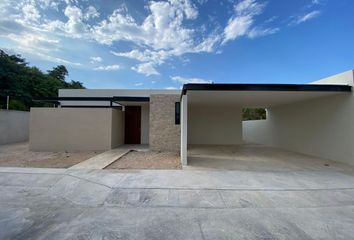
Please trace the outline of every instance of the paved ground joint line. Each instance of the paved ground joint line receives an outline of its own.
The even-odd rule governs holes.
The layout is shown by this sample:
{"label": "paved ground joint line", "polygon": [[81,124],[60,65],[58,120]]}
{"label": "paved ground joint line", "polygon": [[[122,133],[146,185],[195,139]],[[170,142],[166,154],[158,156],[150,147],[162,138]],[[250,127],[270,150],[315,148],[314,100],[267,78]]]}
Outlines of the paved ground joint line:
{"label": "paved ground joint line", "polygon": [[258,192],[256,191],[273,192],[285,192],[290,191],[288,192],[295,191],[293,192],[310,191],[337,191],[354,190],[354,188],[318,188],[298,189],[294,188],[294,189],[266,189],[253,188],[255,189],[249,188],[197,188],[177,187],[113,187],[113,189],[132,190],[180,190],[201,191],[199,190],[208,191],[251,191]]}
{"label": "paved ground joint line", "polygon": [[66,174],[64,175],[79,179],[80,180],[95,184],[111,189],[115,189],[115,188],[105,184],[95,181],[88,179],[73,175],[69,174]]}

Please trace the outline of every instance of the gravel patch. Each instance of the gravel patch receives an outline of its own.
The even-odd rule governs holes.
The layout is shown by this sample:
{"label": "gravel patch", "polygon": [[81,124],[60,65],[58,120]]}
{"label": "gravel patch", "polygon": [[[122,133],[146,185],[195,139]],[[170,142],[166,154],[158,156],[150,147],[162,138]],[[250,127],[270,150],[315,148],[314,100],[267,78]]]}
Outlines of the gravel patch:
{"label": "gravel patch", "polygon": [[67,168],[90,158],[102,152],[103,151],[93,151],[71,152],[34,152],[29,150],[29,144],[27,142],[23,143],[9,144],[4,145],[0,145],[0,167],[16,167],[55,168]]}

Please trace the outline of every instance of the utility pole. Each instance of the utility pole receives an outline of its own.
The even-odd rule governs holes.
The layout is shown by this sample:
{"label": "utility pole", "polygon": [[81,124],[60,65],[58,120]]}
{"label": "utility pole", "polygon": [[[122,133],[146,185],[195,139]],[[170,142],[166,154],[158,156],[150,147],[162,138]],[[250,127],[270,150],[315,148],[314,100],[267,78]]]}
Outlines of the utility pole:
{"label": "utility pole", "polygon": [[6,107],[7,105],[6,109],[9,110],[9,96],[7,96],[7,104]]}

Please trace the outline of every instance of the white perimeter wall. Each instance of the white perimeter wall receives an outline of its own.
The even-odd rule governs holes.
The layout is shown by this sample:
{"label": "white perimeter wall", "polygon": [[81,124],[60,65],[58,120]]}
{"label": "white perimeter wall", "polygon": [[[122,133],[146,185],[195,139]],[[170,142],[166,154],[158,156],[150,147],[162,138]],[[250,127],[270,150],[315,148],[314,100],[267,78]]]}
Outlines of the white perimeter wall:
{"label": "white perimeter wall", "polygon": [[59,151],[68,150],[72,151],[91,150],[106,150],[124,143],[124,113],[119,110],[107,108],[31,108],[30,121],[30,149],[36,151]]}
{"label": "white perimeter wall", "polygon": [[[246,142],[258,143],[282,148],[319,157],[347,163],[354,165],[354,98],[353,93],[343,93],[335,96],[319,98],[314,100],[306,101],[272,108],[268,109],[268,113],[267,120],[255,121],[247,121],[243,122],[243,135]],[[345,74],[350,78],[350,73]],[[326,83],[331,83],[328,78]],[[354,74],[351,74],[352,79]],[[340,80],[344,81],[341,77]]]}
{"label": "white perimeter wall", "polygon": [[242,144],[242,119],[241,108],[236,107],[224,106],[188,106],[188,144],[210,144],[225,145]]}
{"label": "white perimeter wall", "polygon": [[22,111],[4,110],[0,110],[0,144],[4,144],[28,141],[29,133],[29,119],[30,113],[28,112]]}

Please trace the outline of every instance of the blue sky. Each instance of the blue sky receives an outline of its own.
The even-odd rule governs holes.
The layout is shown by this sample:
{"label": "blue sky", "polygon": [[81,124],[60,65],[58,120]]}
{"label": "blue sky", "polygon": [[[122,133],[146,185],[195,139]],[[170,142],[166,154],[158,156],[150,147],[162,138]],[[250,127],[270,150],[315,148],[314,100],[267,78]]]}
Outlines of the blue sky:
{"label": "blue sky", "polygon": [[88,88],[162,88],[179,89],[184,82],[201,83],[207,82],[224,83],[305,83],[354,68],[354,1],[350,0],[224,0],[178,0],[154,1],[132,0],[128,1],[92,0],[1,0],[0,5],[0,48],[21,54],[27,61],[45,71],[63,63],[69,70],[69,79],[80,81]]}

